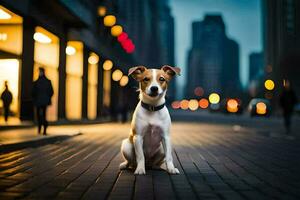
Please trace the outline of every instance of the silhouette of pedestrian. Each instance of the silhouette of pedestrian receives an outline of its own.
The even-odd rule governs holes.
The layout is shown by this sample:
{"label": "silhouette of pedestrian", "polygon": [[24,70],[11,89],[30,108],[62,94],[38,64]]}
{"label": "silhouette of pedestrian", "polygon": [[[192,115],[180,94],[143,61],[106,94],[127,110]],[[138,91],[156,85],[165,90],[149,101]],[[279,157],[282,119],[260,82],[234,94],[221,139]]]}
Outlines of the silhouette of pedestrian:
{"label": "silhouette of pedestrian", "polygon": [[6,81],[4,82],[5,88],[5,89],[1,95],[1,99],[3,103],[4,113],[4,117],[6,123],[8,120],[10,109],[10,105],[12,102],[13,96],[11,92],[9,90],[8,86],[8,82]]}
{"label": "silhouette of pedestrian", "polygon": [[46,117],[47,106],[52,104],[51,103],[51,98],[53,95],[53,88],[50,80],[46,77],[44,68],[40,67],[39,70],[39,77],[35,82],[34,80],[32,92],[33,102],[36,108],[38,125],[38,133],[42,133],[41,132],[42,125],[44,127],[43,134],[46,135],[48,124]]}
{"label": "silhouette of pedestrian", "polygon": [[280,104],[283,110],[284,124],[286,129],[286,133],[289,134],[290,132],[291,122],[291,118],[293,113],[294,107],[297,102],[297,99],[295,94],[291,87],[289,80],[286,80],[284,81],[283,90],[280,96]]}

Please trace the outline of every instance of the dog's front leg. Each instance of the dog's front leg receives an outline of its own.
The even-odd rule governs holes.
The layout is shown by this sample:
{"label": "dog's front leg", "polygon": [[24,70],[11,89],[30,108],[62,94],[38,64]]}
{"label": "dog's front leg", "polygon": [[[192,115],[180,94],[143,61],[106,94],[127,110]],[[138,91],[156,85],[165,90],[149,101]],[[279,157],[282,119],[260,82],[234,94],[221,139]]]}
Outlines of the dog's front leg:
{"label": "dog's front leg", "polygon": [[172,155],[172,150],[170,138],[168,134],[165,134],[162,141],[165,153],[165,159],[167,170],[170,174],[179,174],[179,170],[178,169],[174,167]]}
{"label": "dog's front leg", "polygon": [[134,147],[135,151],[136,159],[137,166],[135,171],[134,174],[145,174],[145,159],[143,151],[143,137],[139,135],[135,135],[133,139]]}

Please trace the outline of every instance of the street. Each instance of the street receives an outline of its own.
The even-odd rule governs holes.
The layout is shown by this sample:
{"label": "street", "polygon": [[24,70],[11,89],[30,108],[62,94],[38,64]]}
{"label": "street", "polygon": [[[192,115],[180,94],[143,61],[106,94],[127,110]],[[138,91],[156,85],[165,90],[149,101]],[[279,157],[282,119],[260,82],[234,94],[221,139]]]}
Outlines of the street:
{"label": "street", "polygon": [[299,139],[292,140],[275,137],[268,137],[242,127],[238,129],[231,125],[200,123],[174,123],[172,128],[173,154],[175,166],[180,170],[180,175],[170,175],[162,170],[146,170],[146,176],[134,176],[132,170],[119,171],[118,166],[122,159],[119,152],[121,140],[127,136],[130,126],[129,124],[108,123],[99,125],[85,125],[79,126],[82,134],[63,141],[34,148],[27,148],[0,155],[0,199],[104,199],[108,198],[113,199],[300,199],[300,165],[299,156],[300,150]]}

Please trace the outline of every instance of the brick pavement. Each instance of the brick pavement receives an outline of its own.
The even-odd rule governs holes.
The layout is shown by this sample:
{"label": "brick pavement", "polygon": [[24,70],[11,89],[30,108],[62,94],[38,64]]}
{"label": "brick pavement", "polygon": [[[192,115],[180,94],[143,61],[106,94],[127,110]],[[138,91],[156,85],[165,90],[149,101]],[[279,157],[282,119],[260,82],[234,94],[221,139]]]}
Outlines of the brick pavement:
{"label": "brick pavement", "polygon": [[227,125],[187,123],[175,123],[172,129],[172,137],[174,150],[173,154],[174,162],[180,171],[181,175],[168,175],[164,170],[148,170],[146,176],[134,176],[131,170],[119,171],[118,166],[121,161],[121,157],[119,151],[121,140],[127,136],[129,125],[109,124],[82,128],[84,134],[68,140],[35,148],[28,148],[11,152],[0,154],[0,199],[120,199],[250,199],[300,199],[300,141],[268,137],[247,131],[233,131],[232,127]]}

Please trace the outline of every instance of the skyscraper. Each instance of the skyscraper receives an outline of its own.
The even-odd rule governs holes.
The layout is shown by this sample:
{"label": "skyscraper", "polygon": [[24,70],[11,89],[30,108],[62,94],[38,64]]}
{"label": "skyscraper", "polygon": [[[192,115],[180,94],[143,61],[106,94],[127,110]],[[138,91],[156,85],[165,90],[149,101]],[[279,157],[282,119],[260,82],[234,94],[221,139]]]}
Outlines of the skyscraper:
{"label": "skyscraper", "polygon": [[265,58],[265,65],[269,70],[270,73],[268,78],[272,78],[275,82],[275,100],[276,102],[284,78],[285,79],[289,79],[297,94],[299,95],[300,93],[300,54],[300,1],[296,0],[263,0],[262,10],[263,9],[264,40]]}
{"label": "skyscraper", "polygon": [[207,95],[212,92],[216,92],[226,96],[234,96],[240,87],[239,78],[239,48],[237,43],[226,36],[224,23],[222,17],[219,15],[206,15],[203,21],[199,22],[194,22],[192,26],[192,46],[188,56],[188,72],[187,97],[193,98],[194,94],[193,93],[195,88],[200,86],[204,89],[205,95]]}
{"label": "skyscraper", "polygon": [[264,71],[264,62],[263,53],[259,52],[254,52],[249,55],[249,82],[263,76]]}

